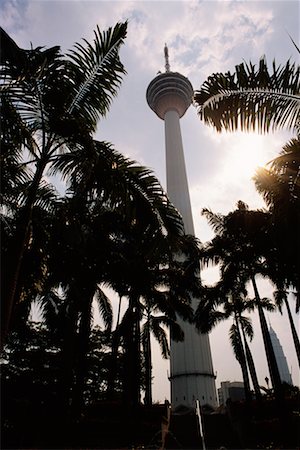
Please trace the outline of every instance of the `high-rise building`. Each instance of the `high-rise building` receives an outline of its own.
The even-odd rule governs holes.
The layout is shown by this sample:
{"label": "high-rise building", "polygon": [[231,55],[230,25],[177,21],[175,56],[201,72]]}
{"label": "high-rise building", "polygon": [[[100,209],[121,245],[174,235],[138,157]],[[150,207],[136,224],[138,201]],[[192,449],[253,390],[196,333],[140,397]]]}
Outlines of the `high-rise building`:
{"label": "high-rise building", "polygon": [[277,363],[280,376],[282,382],[285,382],[292,385],[292,380],[291,375],[288,368],[287,361],[285,356],[281,345],[279,339],[276,334],[272,327],[270,325],[269,331],[272,344]]}
{"label": "high-rise building", "polygon": [[221,382],[220,387],[218,390],[218,395],[219,405],[226,405],[227,400],[229,399],[233,401],[240,401],[245,400],[245,394],[244,383],[242,382],[236,381],[232,382],[228,381],[225,381]]}
{"label": "high-rise building", "polygon": [[[194,229],[182,141],[180,119],[192,103],[193,95],[193,88],[189,80],[179,73],[170,71],[168,50],[165,45],[165,73],[161,73],[152,80],[148,87],[146,97],[150,107],[165,124],[166,175],[167,181],[167,192],[170,199],[180,212],[182,216],[187,234],[194,235]],[[171,340],[170,369],[171,391],[171,403],[173,408],[182,405],[194,408],[196,399],[202,404],[209,404],[217,407],[216,389],[208,334],[199,334],[196,330],[194,325],[178,320],[184,332],[185,338],[183,342],[176,342]],[[193,299],[193,308],[197,307],[197,300]]]}

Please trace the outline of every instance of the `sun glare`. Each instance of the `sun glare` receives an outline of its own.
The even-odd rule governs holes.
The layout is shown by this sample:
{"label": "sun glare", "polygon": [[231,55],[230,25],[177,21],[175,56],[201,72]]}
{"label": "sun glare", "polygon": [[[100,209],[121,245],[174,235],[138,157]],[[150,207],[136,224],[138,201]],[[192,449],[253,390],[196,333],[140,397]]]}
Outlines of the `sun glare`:
{"label": "sun glare", "polygon": [[234,139],[229,141],[226,146],[227,148],[223,168],[223,176],[228,179],[233,178],[242,180],[251,179],[254,175],[257,168],[265,165],[270,159],[270,152],[267,151],[266,144],[264,136],[252,134],[242,134],[242,133]]}

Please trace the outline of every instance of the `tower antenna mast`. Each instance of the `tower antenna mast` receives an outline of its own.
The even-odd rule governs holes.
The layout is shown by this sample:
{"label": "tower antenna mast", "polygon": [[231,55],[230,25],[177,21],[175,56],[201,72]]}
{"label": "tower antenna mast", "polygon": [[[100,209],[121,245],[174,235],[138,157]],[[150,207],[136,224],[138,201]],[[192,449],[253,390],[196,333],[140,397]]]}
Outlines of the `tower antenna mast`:
{"label": "tower antenna mast", "polygon": [[164,51],[165,61],[165,65],[166,73],[170,72],[169,56],[167,44],[165,44]]}

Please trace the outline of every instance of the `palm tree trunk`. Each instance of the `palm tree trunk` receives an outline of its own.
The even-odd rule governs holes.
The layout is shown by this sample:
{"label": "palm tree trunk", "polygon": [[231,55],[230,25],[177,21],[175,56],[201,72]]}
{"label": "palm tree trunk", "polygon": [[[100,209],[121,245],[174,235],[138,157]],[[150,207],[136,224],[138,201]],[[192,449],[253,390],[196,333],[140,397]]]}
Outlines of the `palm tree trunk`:
{"label": "palm tree trunk", "polygon": [[[243,345],[245,349],[245,354],[252,382],[256,397],[257,400],[261,400],[261,394],[254,362],[247,340],[244,328],[241,322],[241,326],[243,341]],[[240,313],[238,316],[240,320]]]}
{"label": "palm tree trunk", "polygon": [[129,299],[129,321],[126,336],[124,336],[126,343],[125,375],[124,378],[124,394],[126,406],[132,411],[134,411],[140,403],[140,380],[141,376],[140,359],[140,332],[139,301],[139,296],[134,293],[131,293]]}
{"label": "palm tree trunk", "polygon": [[119,325],[120,321],[121,305],[122,296],[120,294],[119,296],[119,300],[118,309],[117,320],[115,329],[117,329]]}
{"label": "palm tree trunk", "polygon": [[245,393],[245,397],[247,402],[251,402],[251,393],[249,377],[246,358],[245,356],[245,352],[243,344],[237,316],[235,312],[235,320],[236,328],[240,345],[240,358],[239,362],[241,367],[243,377]]}
{"label": "palm tree trunk", "polygon": [[134,340],[134,355],[133,386],[133,392],[134,396],[133,403],[134,407],[137,407],[140,403],[140,399],[141,377],[141,358],[140,337],[141,333],[140,332],[140,313],[139,296],[136,296],[135,303],[136,303],[135,310],[135,317]]}
{"label": "palm tree trunk", "polygon": [[150,330],[150,318],[148,315],[148,318],[146,326],[146,341],[144,357],[145,359],[145,403],[148,407],[152,405],[152,358]]}
{"label": "palm tree trunk", "polygon": [[129,408],[131,397],[132,389],[131,368],[133,364],[133,328],[132,324],[133,318],[132,303],[129,299],[128,311],[126,313],[126,322],[123,326],[123,334],[125,353],[124,363],[123,386],[123,396],[125,407]]}
{"label": "palm tree trunk", "polygon": [[265,349],[270,375],[275,397],[279,400],[283,399],[282,398],[282,386],[280,376],[276,359],[270,336],[265,316],[261,305],[261,301],[257,287],[254,275],[251,275],[251,279],[255,295],[256,302],[258,310],[259,315],[260,323]]}
{"label": "palm tree trunk", "polygon": [[75,356],[77,345],[78,336],[77,335],[78,311],[78,294],[77,287],[75,284],[71,286],[70,285],[67,297],[68,307],[68,311],[65,319],[64,336],[61,354],[61,365],[62,369],[61,378],[61,395],[62,404],[66,417],[70,412],[71,389],[73,382]]}
{"label": "palm tree trunk", "polygon": [[80,417],[84,404],[84,381],[87,370],[86,358],[89,346],[89,340],[91,329],[91,310],[93,298],[96,289],[96,285],[79,291],[82,293],[81,304],[82,304],[78,337],[78,354],[75,371],[75,383],[72,390],[72,405],[73,417],[77,418]]}
{"label": "palm tree trunk", "polygon": [[45,169],[47,162],[44,158],[38,162],[36,171],[32,183],[28,192],[28,196],[25,204],[21,211],[18,221],[15,234],[16,237],[11,251],[13,256],[11,259],[12,261],[11,267],[8,268],[6,279],[2,285],[3,287],[1,305],[2,303],[1,322],[1,340],[0,345],[2,349],[10,329],[11,321],[14,308],[17,301],[17,293],[21,291],[19,284],[21,268],[22,268],[23,257],[28,243],[33,206],[37,197],[37,191]]}
{"label": "palm tree trunk", "polygon": [[117,371],[117,364],[118,352],[120,341],[120,336],[119,325],[118,325],[112,334],[112,342],[110,362],[110,367],[108,380],[107,387],[107,397],[110,401],[113,398],[115,389],[115,383]]}
{"label": "palm tree trunk", "polygon": [[255,393],[256,399],[260,401],[262,398],[259,384],[256,371],[254,362],[251,351],[248,344],[245,336],[244,335],[244,339],[246,354],[246,356],[251,377]]}
{"label": "palm tree trunk", "polygon": [[284,299],[287,310],[288,315],[291,329],[294,343],[295,348],[297,356],[299,368],[300,366],[300,346],[299,339],[297,333],[292,316],[289,305],[289,303],[287,298]]}

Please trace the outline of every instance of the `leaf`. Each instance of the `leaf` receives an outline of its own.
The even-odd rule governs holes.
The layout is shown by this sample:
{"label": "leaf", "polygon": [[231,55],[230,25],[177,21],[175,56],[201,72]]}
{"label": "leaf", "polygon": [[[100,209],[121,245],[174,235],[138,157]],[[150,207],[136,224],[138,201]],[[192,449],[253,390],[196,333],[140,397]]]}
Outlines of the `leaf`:
{"label": "leaf", "polygon": [[72,50],[68,53],[69,61],[69,69],[72,77],[77,79],[73,97],[68,108],[68,114],[74,114],[75,112],[89,121],[93,130],[95,131],[95,126],[98,118],[105,115],[107,111],[112,99],[116,94],[121,81],[121,75],[125,73],[124,68],[119,59],[118,52],[125,39],[127,30],[127,22],[122,23],[117,23],[114,28],[110,27],[107,31],[101,32],[98,26],[94,33],[94,41],[92,46],[88,41],[84,40],[84,45],[77,43]]}
{"label": "leaf", "polygon": [[112,326],[112,322],[113,316],[112,307],[111,303],[109,299],[105,294],[102,289],[100,289],[98,285],[95,293],[95,297],[94,297],[97,303],[99,310],[99,312],[104,322],[107,329],[110,330]]}
{"label": "leaf", "polygon": [[231,344],[236,358],[239,363],[243,363],[245,357],[243,356],[244,352],[241,341],[237,326],[233,323],[229,331],[229,335]]}
{"label": "leaf", "polygon": [[262,58],[257,69],[250,63],[243,63],[237,66],[235,73],[216,73],[209,77],[195,94],[195,100],[200,118],[206,123],[215,127],[219,132],[223,130],[232,131],[239,129],[246,131],[252,131],[256,130],[262,133],[277,129],[298,129],[300,117],[299,77],[300,69],[288,61],[285,66],[277,66],[273,63],[272,70],[269,74],[266,61]]}

